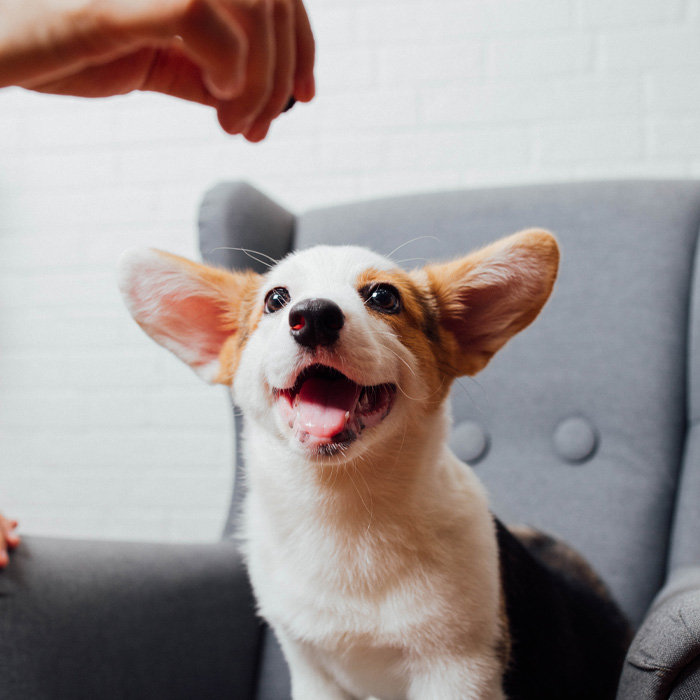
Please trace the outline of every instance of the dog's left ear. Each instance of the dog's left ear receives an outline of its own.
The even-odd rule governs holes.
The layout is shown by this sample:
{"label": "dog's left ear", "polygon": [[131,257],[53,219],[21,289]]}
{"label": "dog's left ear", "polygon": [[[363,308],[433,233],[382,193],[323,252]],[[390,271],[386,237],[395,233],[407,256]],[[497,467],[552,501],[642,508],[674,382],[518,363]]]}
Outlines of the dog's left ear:
{"label": "dog's left ear", "polygon": [[206,382],[231,384],[240,344],[235,342],[251,322],[249,308],[261,278],[253,272],[232,272],[207,266],[156,250],[138,250],[125,253],[119,263],[119,286],[126,304],[131,314],[145,332],[187,364]]}
{"label": "dog's left ear", "polygon": [[514,234],[468,256],[445,264],[429,265],[425,269],[432,292],[438,304],[442,326],[448,333],[450,355],[449,364],[454,376],[473,375],[485,367],[491,358],[511,337],[531,323],[539,313],[550,295],[557,274],[559,259],[558,245],[553,235],[545,231],[533,229]]}

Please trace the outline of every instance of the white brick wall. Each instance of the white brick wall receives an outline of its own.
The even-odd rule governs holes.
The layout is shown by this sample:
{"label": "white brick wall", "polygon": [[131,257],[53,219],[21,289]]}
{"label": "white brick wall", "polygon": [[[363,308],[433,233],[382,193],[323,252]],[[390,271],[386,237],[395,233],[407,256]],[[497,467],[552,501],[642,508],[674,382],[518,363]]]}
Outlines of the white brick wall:
{"label": "white brick wall", "polygon": [[345,200],[425,189],[584,178],[665,176],[700,177],[700,0],[306,0],[318,41],[318,99],[310,106],[299,105],[275,125],[268,140],[257,146],[223,135],[209,110],[158,96],[140,94],[100,101],[47,97],[15,90],[0,91],[0,508],[22,520],[23,532],[66,536],[174,540],[213,540],[222,526],[231,487],[232,440],[227,399],[222,390],[203,386],[189,371],[149,341],[126,316],[116,291],[113,266],[122,249],[152,245],[187,255],[196,255],[196,209],[204,189],[222,179],[249,179],[294,210]]}

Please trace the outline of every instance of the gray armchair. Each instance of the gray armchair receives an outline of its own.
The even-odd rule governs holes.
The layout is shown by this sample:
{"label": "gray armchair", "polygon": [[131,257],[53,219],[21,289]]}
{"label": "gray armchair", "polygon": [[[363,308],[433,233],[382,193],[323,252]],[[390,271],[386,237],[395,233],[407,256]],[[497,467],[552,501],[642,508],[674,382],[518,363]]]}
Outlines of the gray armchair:
{"label": "gray armchair", "polygon": [[[542,226],[557,233],[564,256],[554,295],[535,324],[513,340],[475,380],[461,380],[452,393],[455,426],[450,440],[457,455],[472,464],[491,492],[494,511],[505,521],[532,524],[565,538],[593,562],[638,630],[620,681],[619,700],[700,698],[700,314],[696,250],[700,220],[700,182],[668,181],[552,185],[427,194],[323,208],[296,217],[245,183],[221,184],[206,194],[200,213],[201,250],[205,260],[231,267],[265,268],[265,256],[279,258],[292,249],[319,243],[364,243],[410,266],[427,257],[446,258],[525,227]],[[257,622],[245,574],[234,546],[227,541],[207,547],[122,545],[27,538],[0,579],[0,698],[24,700],[64,698],[232,698],[236,700],[288,700],[289,686],[285,663],[271,632]],[[243,481],[237,479],[226,536],[234,530],[243,493]]]}

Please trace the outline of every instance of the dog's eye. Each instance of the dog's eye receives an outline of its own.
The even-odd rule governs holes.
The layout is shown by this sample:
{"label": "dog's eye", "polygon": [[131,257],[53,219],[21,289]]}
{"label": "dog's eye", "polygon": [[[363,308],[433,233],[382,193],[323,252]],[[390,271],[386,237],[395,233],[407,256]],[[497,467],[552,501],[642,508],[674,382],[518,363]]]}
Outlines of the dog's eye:
{"label": "dog's eye", "polygon": [[290,296],[288,290],[282,286],[271,290],[267,295],[265,301],[265,313],[273,313],[280,310],[290,302]]}
{"label": "dog's eye", "polygon": [[387,284],[377,284],[365,290],[363,295],[368,305],[375,309],[384,313],[395,314],[401,312],[401,301],[399,293],[397,289],[391,285]]}

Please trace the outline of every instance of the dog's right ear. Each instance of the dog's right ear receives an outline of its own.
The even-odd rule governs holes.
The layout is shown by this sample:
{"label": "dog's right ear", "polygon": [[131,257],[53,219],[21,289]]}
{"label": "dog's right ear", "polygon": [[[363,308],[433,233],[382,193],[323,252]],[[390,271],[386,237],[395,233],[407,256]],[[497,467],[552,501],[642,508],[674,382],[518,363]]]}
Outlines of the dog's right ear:
{"label": "dog's right ear", "polygon": [[145,332],[187,364],[204,380],[213,383],[230,384],[237,365],[242,343],[236,342],[243,332],[251,330],[251,325],[255,323],[252,303],[262,277],[252,272],[231,272],[196,263],[164,252],[152,250],[126,252],[119,261],[119,286],[128,309],[133,317]]}

